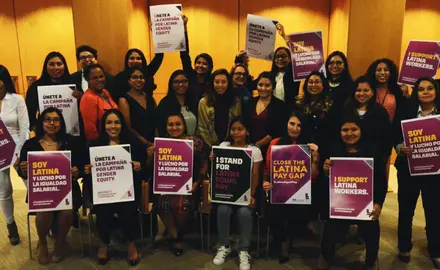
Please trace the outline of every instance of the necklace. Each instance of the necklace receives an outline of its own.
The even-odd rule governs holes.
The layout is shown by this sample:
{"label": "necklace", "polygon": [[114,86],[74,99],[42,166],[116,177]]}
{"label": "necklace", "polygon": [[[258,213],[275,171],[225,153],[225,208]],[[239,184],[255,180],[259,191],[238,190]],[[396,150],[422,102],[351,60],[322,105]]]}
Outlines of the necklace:
{"label": "necklace", "polygon": [[40,141],[49,146],[54,146],[58,144],[58,142],[50,143],[47,142],[43,139],[40,140]]}

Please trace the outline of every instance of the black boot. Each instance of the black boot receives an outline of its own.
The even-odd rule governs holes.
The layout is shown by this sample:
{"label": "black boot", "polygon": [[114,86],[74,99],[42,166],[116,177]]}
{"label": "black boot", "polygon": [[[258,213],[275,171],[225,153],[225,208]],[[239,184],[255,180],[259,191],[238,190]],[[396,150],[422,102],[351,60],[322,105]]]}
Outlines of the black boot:
{"label": "black boot", "polygon": [[9,233],[8,237],[11,244],[13,245],[17,245],[20,241],[20,240],[16,223],[15,224],[15,220],[12,224],[7,224],[8,233]]}

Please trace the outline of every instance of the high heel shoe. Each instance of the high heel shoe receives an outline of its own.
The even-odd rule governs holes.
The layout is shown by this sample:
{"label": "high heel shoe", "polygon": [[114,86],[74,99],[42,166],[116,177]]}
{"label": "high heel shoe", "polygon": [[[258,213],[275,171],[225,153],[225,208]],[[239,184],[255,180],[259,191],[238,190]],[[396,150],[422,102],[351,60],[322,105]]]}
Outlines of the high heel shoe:
{"label": "high heel shoe", "polygon": [[[131,248],[129,243],[128,253],[128,257],[127,260],[130,266],[136,266],[139,262],[139,252],[136,248],[134,244],[133,245]],[[135,259],[131,259],[130,256],[135,250],[137,254]]]}
{"label": "high heel shoe", "polygon": [[411,258],[408,252],[408,255],[404,255],[402,252],[399,252],[398,257],[401,262],[405,264],[408,264],[410,262]]}
{"label": "high heel shoe", "polygon": [[181,256],[183,253],[183,249],[181,246],[180,248],[176,247],[176,244],[181,244],[181,242],[180,238],[174,238],[176,239],[172,239],[173,244],[172,251],[173,249],[173,254],[176,256]]}
{"label": "high heel shoe", "polygon": [[432,259],[432,262],[435,268],[436,269],[440,269],[440,261],[436,260],[437,259]]}

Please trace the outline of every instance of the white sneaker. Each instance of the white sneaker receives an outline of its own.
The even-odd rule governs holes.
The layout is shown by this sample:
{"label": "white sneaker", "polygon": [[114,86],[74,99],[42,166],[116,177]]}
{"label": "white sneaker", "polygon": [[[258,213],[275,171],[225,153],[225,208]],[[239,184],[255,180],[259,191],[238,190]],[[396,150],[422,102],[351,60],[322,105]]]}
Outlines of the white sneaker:
{"label": "white sneaker", "polygon": [[217,251],[217,253],[213,260],[213,264],[216,265],[220,265],[224,263],[226,258],[231,252],[231,248],[226,248],[225,246],[221,246]]}
{"label": "white sneaker", "polygon": [[250,270],[251,267],[250,262],[251,257],[248,252],[242,251],[239,254],[239,258],[240,262],[239,267],[240,270]]}

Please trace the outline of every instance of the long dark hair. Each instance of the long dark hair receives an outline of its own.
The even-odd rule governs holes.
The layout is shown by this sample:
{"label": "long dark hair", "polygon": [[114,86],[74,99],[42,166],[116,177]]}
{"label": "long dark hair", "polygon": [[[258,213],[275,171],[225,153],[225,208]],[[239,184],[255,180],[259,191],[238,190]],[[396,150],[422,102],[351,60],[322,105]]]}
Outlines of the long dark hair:
{"label": "long dark hair", "polygon": [[319,96],[320,96],[319,99],[321,100],[325,98],[328,94],[329,88],[328,82],[323,73],[322,73],[318,71],[313,71],[306,77],[305,82],[303,86],[304,95],[304,99],[303,104],[308,104],[310,101],[311,96],[308,92],[307,86],[308,88],[308,83],[311,77],[315,75],[319,77],[321,79],[323,87],[323,90]]}
{"label": "long dark hair", "polygon": [[144,87],[144,91],[148,96],[152,96],[153,95],[153,91],[155,90],[157,86],[155,85],[153,76],[146,70],[140,67],[134,66],[135,67],[128,68],[126,71],[127,78],[126,76],[127,81],[131,79],[130,78],[135,71],[137,71],[141,72],[144,77],[145,81]]}
{"label": "long dark hair", "polygon": [[214,88],[214,80],[216,76],[220,75],[224,75],[227,77],[228,85],[226,92],[224,94],[225,97],[228,101],[228,105],[231,106],[234,104],[235,100],[235,96],[232,89],[232,81],[231,77],[229,73],[226,69],[218,69],[212,73],[209,83],[209,85],[207,93],[207,102],[208,106],[215,106],[216,102],[216,97],[218,96],[215,89]]}
{"label": "long dark hair", "polygon": [[377,81],[375,73],[378,65],[381,63],[385,63],[389,69],[390,75],[387,82],[389,92],[395,96],[396,102],[396,103],[400,101],[403,97],[403,94],[397,82],[398,80],[398,70],[396,64],[391,60],[387,58],[383,58],[375,61],[368,67],[366,75],[371,79],[374,85],[373,85],[375,89],[379,88],[379,84]]}
{"label": "long dark hair", "polygon": [[120,144],[128,144],[133,141],[133,136],[129,131],[128,127],[121,112],[119,110],[115,109],[106,110],[102,117],[101,122],[100,131],[99,129],[100,135],[98,141],[100,145],[108,145],[110,141],[110,139],[108,135],[105,130],[106,121],[107,117],[111,114],[115,114],[119,119],[121,123],[121,130],[119,136]]}
{"label": "long dark hair", "polygon": [[302,144],[307,143],[307,138],[308,138],[307,134],[308,132],[307,127],[308,129],[307,119],[302,111],[295,110],[290,113],[285,122],[282,135],[279,140],[278,145],[290,145],[292,144],[292,140],[289,135],[288,132],[287,126],[291,118],[294,117],[298,118],[301,124],[301,131],[296,141],[296,144]]}
{"label": "long dark hair", "polygon": [[[281,50],[285,50],[288,56],[289,56],[290,62],[292,61],[292,56],[290,50],[286,47],[279,47],[275,50],[274,55],[274,56],[272,60],[271,72],[276,76],[276,74],[280,71],[278,67],[276,66],[275,62],[277,53]],[[289,64],[288,64],[285,70],[286,74],[293,74],[293,71],[291,63]]]}
{"label": "long dark hair", "polygon": [[2,81],[3,82],[6,89],[7,93],[16,93],[16,90],[9,72],[7,68],[5,66],[1,65],[0,66],[0,81]]}
{"label": "long dark hair", "polygon": [[167,137],[169,138],[170,136],[167,129],[168,119],[171,117],[175,116],[180,118],[184,126],[184,135],[188,134],[187,133],[187,127],[185,119],[182,113],[169,113],[167,116],[165,123],[165,137]]}
{"label": "long dark hair", "polygon": [[352,112],[356,110],[359,106],[360,105],[355,98],[356,90],[357,92],[357,87],[362,83],[367,83],[372,89],[373,94],[367,105],[367,112],[371,110],[376,104],[376,90],[373,83],[369,77],[365,76],[359,76],[355,81],[353,85],[352,93],[351,94],[348,98],[346,102],[346,109]]}
{"label": "long dark hair", "polygon": [[[173,88],[173,82],[176,77],[180,75],[186,76],[185,77],[188,81],[189,79],[188,75],[184,72],[185,71],[178,69],[180,70],[175,70],[171,75],[168,82],[168,91],[166,97],[176,102],[177,103],[178,102],[176,96],[175,90]],[[195,108],[196,104],[195,99],[190,95],[189,90],[189,85],[188,88],[185,94],[185,98],[184,105],[189,109]]]}
{"label": "long dark hair", "polygon": [[202,54],[197,55],[194,61],[194,64],[201,58],[205,59],[208,63],[208,69],[206,73],[204,74],[205,82],[207,82],[208,81],[210,77],[214,66],[213,64],[213,60],[211,56],[209,54],[205,53],[200,53]]}
{"label": "long dark hair", "polygon": [[255,81],[258,88],[258,84],[260,80],[260,79],[264,78],[269,79],[272,85],[272,87],[273,91],[276,87],[276,82],[275,75],[271,72],[267,71],[263,71],[258,77]]}
{"label": "long dark hair", "polygon": [[430,77],[420,77],[416,82],[411,95],[411,104],[412,108],[417,108],[420,106],[420,102],[418,98],[418,88],[419,86],[422,81],[429,81],[434,87],[436,95],[435,100],[434,98],[434,103],[438,111],[439,109],[440,111],[440,97],[439,90],[440,92],[439,86],[435,80],[436,79],[434,79]]}
{"label": "long dark hair", "polygon": [[342,83],[349,82],[353,82],[353,80],[349,70],[349,65],[346,57],[344,53],[340,51],[333,51],[327,58],[325,64],[327,78],[330,82],[333,78],[333,76],[329,71],[329,67],[331,58],[335,56],[339,56],[342,60],[344,64],[344,68],[340,75],[340,79],[338,80]]}
{"label": "long dark hair", "polygon": [[[234,143],[232,136],[231,138],[230,132],[233,124],[237,122],[241,123],[246,129],[248,132],[249,133],[250,132],[250,128],[249,124],[243,117],[239,116],[236,116],[231,119],[228,127],[227,136],[225,140],[229,142],[230,142],[231,147]],[[250,138],[249,134],[248,134],[245,140],[246,144],[250,144]]]}
{"label": "long dark hair", "polygon": [[46,114],[54,112],[58,114],[58,116],[60,119],[60,129],[58,133],[56,135],[56,139],[58,142],[62,141],[66,138],[67,134],[65,120],[63,116],[61,111],[57,108],[53,107],[48,107],[40,114],[38,120],[36,124],[36,137],[37,139],[41,139],[44,135],[43,123],[45,118]]}
{"label": "long dark hair", "polygon": [[53,58],[58,57],[60,58],[64,65],[64,72],[60,79],[62,84],[70,83],[70,75],[67,63],[65,58],[60,52],[52,51],[45,58],[40,78],[36,81],[40,84],[51,84],[52,81],[50,76],[47,70],[47,65],[49,61]]}
{"label": "long dark hair", "polygon": [[128,62],[130,55],[134,52],[138,53],[140,56],[142,60],[142,64],[141,65],[142,69],[147,70],[148,70],[147,61],[144,54],[141,50],[136,48],[133,48],[128,50],[125,56],[125,70],[127,70],[129,69]]}
{"label": "long dark hair", "polygon": [[361,134],[360,138],[356,145],[358,149],[358,150],[363,149],[365,149],[366,145],[364,144],[363,133],[363,126],[362,122],[360,118],[353,114],[349,115],[347,115],[338,123],[340,123],[339,128],[339,140],[341,145],[344,146],[345,146],[345,144],[342,139],[341,134],[340,136],[341,130],[343,125],[349,123],[353,123],[357,125],[359,127]]}

